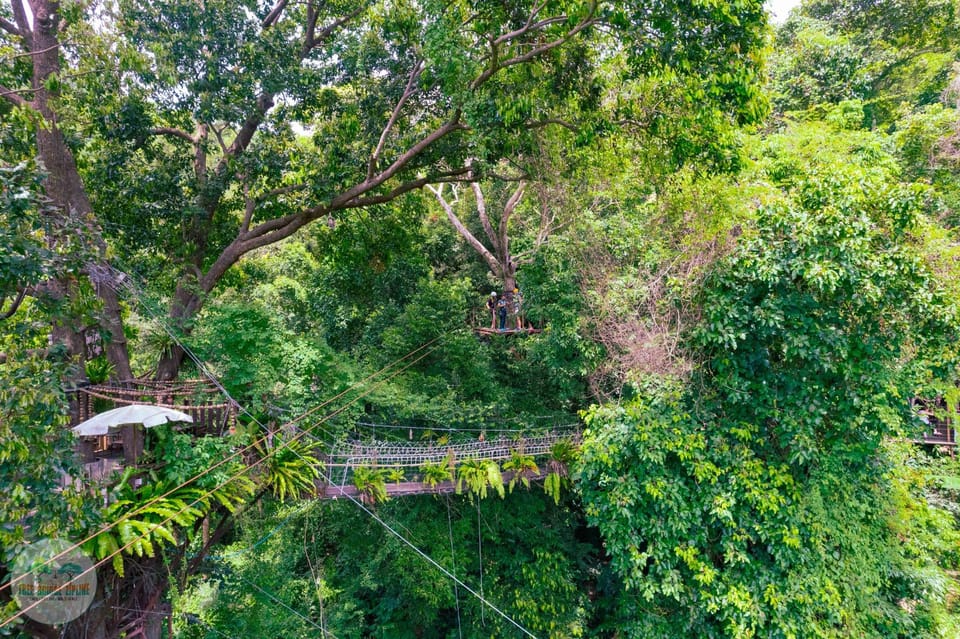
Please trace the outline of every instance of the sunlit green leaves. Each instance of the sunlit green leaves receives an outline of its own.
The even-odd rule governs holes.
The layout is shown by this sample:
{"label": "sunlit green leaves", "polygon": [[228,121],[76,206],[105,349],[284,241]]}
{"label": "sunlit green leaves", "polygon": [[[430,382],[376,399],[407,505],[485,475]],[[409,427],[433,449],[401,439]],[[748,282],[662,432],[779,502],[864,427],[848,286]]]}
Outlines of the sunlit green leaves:
{"label": "sunlit green leaves", "polygon": [[909,499],[890,500],[904,489],[881,445],[883,438],[917,431],[909,397],[933,378],[947,383],[955,372],[956,308],[945,286],[925,264],[924,185],[899,184],[896,166],[880,138],[845,127],[859,106],[839,106],[826,124],[808,124],[767,141],[768,166],[783,191],[768,195],[730,253],[713,266],[699,297],[700,322],[686,337],[685,347],[702,365],[685,380],[650,385],[632,403],[592,410],[577,479],[589,520],[600,528],[632,598],[658,610],[656,615],[639,613],[630,624],[635,637],[662,637],[668,628],[688,636],[897,636],[897,627],[909,627],[916,636],[932,636],[940,597],[923,598],[944,579],[930,563],[937,544],[920,542],[907,553],[887,514],[907,515]]}

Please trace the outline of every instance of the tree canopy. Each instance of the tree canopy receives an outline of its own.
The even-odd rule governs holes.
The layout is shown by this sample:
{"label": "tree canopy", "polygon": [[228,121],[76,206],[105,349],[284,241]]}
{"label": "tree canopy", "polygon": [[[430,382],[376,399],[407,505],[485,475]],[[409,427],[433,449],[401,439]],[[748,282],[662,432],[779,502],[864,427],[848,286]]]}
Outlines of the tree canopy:
{"label": "tree canopy", "polygon": [[[590,0],[295,2],[159,0],[86,4],[14,0],[0,5],[0,486],[0,547],[5,563],[40,535],[76,541],[101,564],[95,606],[60,629],[26,620],[11,600],[7,567],[0,568],[0,633],[37,637],[382,636],[399,637],[946,637],[960,632],[960,465],[922,437],[954,424],[958,407],[957,79],[954,1],[807,0],[773,31],[759,0]],[[169,389],[198,376],[218,390],[188,400],[238,405],[217,428],[124,428],[125,467],[94,482],[68,429],[87,390],[93,411],[109,406],[100,383]],[[528,332],[491,333],[484,303],[492,287],[521,287]],[[416,462],[396,462],[393,449],[420,451]],[[98,443],[97,455],[116,455],[109,439]]]}

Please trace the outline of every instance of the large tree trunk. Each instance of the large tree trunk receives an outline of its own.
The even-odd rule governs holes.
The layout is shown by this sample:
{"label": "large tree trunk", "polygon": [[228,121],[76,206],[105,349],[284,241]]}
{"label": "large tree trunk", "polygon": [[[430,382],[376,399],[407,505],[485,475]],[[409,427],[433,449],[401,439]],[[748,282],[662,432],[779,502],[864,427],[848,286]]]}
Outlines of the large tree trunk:
{"label": "large tree trunk", "polygon": [[[87,269],[88,275],[95,273],[110,273],[101,263],[105,256],[105,243],[92,211],[92,206],[78,171],[74,157],[57,124],[58,120],[52,104],[58,96],[47,89],[48,78],[60,75],[59,20],[59,3],[41,1],[30,3],[34,11],[32,32],[28,37],[34,66],[32,80],[34,95],[31,105],[42,115],[45,125],[38,128],[37,135],[38,154],[47,172],[44,191],[66,224],[60,226],[68,232],[80,232],[84,245],[95,248],[97,255]],[[119,378],[132,378],[118,300],[111,281],[93,282],[103,305],[101,312],[108,337],[106,352]],[[73,355],[83,361],[84,353],[76,350],[77,344],[83,344],[83,340],[59,332]],[[65,282],[63,288],[68,295],[75,283]],[[26,20],[20,29],[27,30]],[[64,331],[76,328],[63,327]]]}
{"label": "large tree trunk", "polygon": [[[174,331],[181,335],[188,333],[187,323],[200,309],[200,298],[195,292],[195,278],[190,278],[192,286],[184,282],[188,276],[184,276],[178,285],[174,297],[170,313]],[[176,343],[171,343],[161,354],[157,367],[156,380],[169,381],[176,379],[186,355],[185,351]]]}

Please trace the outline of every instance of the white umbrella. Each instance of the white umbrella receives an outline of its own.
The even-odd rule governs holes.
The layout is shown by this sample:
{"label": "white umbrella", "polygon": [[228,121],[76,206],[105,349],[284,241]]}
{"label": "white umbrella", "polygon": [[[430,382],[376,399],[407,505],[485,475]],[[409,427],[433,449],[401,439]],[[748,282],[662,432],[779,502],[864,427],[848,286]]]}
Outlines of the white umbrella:
{"label": "white umbrella", "polygon": [[193,422],[193,418],[188,414],[172,409],[149,405],[134,405],[125,406],[104,412],[84,421],[72,428],[72,431],[81,436],[94,436],[107,434],[111,428],[127,424],[141,424],[145,427],[152,427],[172,421]]}

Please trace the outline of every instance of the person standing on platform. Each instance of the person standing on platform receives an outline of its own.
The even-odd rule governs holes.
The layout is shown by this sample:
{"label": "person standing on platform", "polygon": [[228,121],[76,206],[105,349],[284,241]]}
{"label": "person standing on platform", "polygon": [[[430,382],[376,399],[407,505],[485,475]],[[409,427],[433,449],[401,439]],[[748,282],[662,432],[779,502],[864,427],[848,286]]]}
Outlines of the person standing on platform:
{"label": "person standing on platform", "polygon": [[524,328],[524,325],[522,311],[522,303],[523,299],[520,291],[518,288],[514,288],[512,297],[513,311],[516,318],[516,328],[519,330]]}
{"label": "person standing on platform", "polygon": [[497,307],[498,297],[496,292],[491,292],[486,302],[486,307],[491,317],[491,329],[496,329],[497,325]]}
{"label": "person standing on platform", "polygon": [[499,323],[498,327],[501,332],[505,330],[509,304],[505,292],[499,299],[496,306]]}

